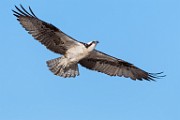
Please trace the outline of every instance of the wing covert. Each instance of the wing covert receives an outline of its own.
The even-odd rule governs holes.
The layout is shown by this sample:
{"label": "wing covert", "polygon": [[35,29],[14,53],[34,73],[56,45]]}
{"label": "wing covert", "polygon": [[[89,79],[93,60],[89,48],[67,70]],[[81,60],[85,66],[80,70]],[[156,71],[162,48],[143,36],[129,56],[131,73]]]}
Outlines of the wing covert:
{"label": "wing covert", "polygon": [[132,64],[117,58],[111,56],[96,50],[94,50],[88,57],[80,61],[80,64],[85,67],[89,69],[104,73],[111,76],[123,76],[127,78],[129,77],[130,78],[133,80],[149,80],[147,81],[153,80],[160,77],[164,77],[165,76],[160,76],[158,75],[162,73],[149,73],[137,67]]}
{"label": "wing covert", "polygon": [[80,42],[77,41],[71,37],[67,35],[60,30],[58,28],[51,24],[45,22],[36,17],[36,15],[35,15],[30,7],[29,8],[30,13],[26,11],[24,7],[21,5],[20,4],[21,9],[16,6],[15,6],[17,10],[18,11],[12,10],[14,13],[14,14],[17,18],[17,19],[20,23],[28,32],[30,34],[36,39],[44,45],[50,50],[56,53],[64,54],[68,48],[75,44],[79,44]]}

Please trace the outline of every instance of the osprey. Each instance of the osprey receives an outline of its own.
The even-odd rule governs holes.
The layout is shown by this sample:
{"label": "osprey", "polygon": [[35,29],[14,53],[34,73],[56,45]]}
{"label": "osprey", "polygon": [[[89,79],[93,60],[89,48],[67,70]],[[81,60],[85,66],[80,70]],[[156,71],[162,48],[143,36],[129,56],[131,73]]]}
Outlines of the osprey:
{"label": "osprey", "polygon": [[59,29],[53,25],[48,23],[41,20],[35,15],[30,7],[29,8],[29,12],[21,5],[20,4],[21,9],[16,6],[15,7],[18,11],[12,10],[14,13],[13,15],[17,17],[17,19],[20,23],[28,32],[30,34],[36,39],[44,45],[50,50],[54,52],[62,55],[61,57],[47,61],[47,65],[48,65],[50,71],[52,71],[55,75],[60,76],[65,78],[68,77],[75,77],[79,75],[78,64],[79,64],[89,69],[104,73],[111,76],[120,76],[129,77],[134,80],[148,80],[148,81],[156,79],[154,78],[164,77],[159,75],[163,72],[157,73],[150,73],[143,70],[137,67],[132,64],[120,59],[111,56],[97,50],[95,48],[98,43],[98,41],[92,41],[88,43],[79,42],[66,34]]}

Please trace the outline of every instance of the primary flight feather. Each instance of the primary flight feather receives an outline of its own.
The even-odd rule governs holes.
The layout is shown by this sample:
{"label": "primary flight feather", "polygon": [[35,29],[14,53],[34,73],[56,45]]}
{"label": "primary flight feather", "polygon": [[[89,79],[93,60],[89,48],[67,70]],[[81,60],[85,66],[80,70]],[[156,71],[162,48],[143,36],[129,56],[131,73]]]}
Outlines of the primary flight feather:
{"label": "primary flight feather", "polygon": [[51,71],[56,75],[63,77],[75,77],[79,75],[78,64],[80,64],[84,67],[89,68],[87,69],[93,70],[104,73],[111,76],[123,76],[127,78],[129,77],[134,80],[146,80],[150,81],[163,76],[160,76],[161,73],[150,73],[143,70],[137,67],[132,64],[117,58],[111,56],[97,50],[95,48],[98,43],[98,41],[92,41],[88,43],[86,43],[80,42],[69,36],[53,25],[48,23],[41,20],[35,15],[30,7],[29,8],[29,13],[21,4],[19,9],[16,5],[15,7],[17,11],[13,10],[14,14],[17,18],[17,19],[20,23],[28,32],[30,34],[50,50],[54,52],[62,55],[61,57],[47,61],[47,65],[48,65],[50,71]]}

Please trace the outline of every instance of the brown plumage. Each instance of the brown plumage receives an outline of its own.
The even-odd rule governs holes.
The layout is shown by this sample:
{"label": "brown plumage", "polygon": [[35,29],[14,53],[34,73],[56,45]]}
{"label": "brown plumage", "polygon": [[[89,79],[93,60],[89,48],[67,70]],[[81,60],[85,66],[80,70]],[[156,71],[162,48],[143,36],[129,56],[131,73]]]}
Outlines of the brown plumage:
{"label": "brown plumage", "polygon": [[[79,75],[78,64],[77,66],[78,63],[87,68],[91,70],[93,70],[104,73],[111,76],[123,76],[127,78],[129,77],[130,78],[134,80],[149,80],[147,81],[158,79],[156,78],[165,77],[159,75],[163,72],[157,73],[149,73],[137,67],[132,64],[117,58],[111,56],[99,51],[94,49],[87,51],[87,55],[81,56],[80,55],[82,51],[87,49],[94,44],[93,48],[95,47],[97,43],[96,42],[86,43],[80,42],[76,40],[64,33],[59,29],[53,25],[45,22],[41,20],[35,15],[30,7],[29,8],[30,13],[24,9],[22,5],[20,5],[21,9],[16,6],[17,11],[13,10],[14,14],[17,18],[17,19],[20,23],[28,32],[30,34],[37,40],[40,42],[50,50],[56,53],[64,55],[62,57],[47,61],[48,66],[51,71],[56,75],[64,77],[74,77],[78,75]],[[70,51],[73,47],[77,47],[77,50],[81,49],[80,50],[78,55],[77,53],[77,59],[72,62],[72,56],[68,58],[67,56],[68,56]],[[71,62],[66,64],[66,60],[70,60]],[[77,51],[73,51],[71,52],[75,52]]]}

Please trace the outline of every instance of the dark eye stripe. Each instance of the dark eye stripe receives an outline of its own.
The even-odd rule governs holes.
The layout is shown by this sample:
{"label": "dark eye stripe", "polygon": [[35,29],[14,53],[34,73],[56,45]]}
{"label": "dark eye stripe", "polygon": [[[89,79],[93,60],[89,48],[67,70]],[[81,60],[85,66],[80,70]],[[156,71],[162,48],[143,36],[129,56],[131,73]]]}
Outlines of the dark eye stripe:
{"label": "dark eye stripe", "polygon": [[86,48],[87,48],[91,46],[93,42],[89,43],[91,44],[84,44]]}

